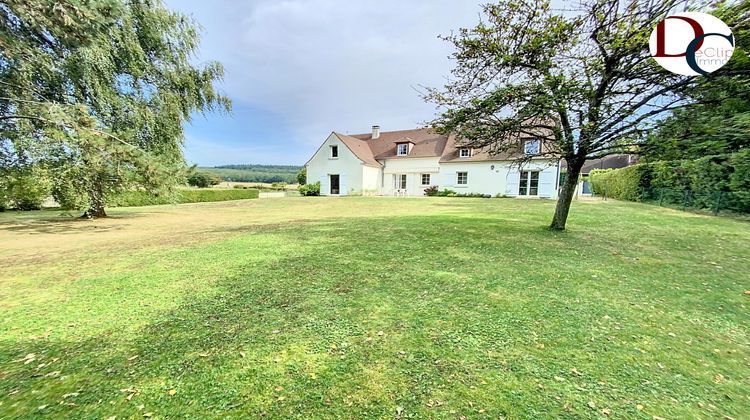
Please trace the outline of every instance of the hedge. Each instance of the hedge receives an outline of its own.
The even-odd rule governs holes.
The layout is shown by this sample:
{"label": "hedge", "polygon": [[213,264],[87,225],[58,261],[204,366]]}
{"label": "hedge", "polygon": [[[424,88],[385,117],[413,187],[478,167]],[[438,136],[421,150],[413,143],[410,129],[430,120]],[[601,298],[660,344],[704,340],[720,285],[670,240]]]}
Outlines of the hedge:
{"label": "hedge", "polygon": [[590,179],[593,192],[599,195],[630,201],[645,201],[656,200],[700,208],[726,208],[742,212],[750,212],[750,149],[728,155],[708,156],[693,160],[663,161],[639,164],[620,169],[600,170],[591,170]]}
{"label": "hedge", "polygon": [[115,207],[144,206],[166,204],[173,204],[222,201],[248,199],[254,199],[259,197],[259,190],[255,189],[208,189],[181,189],[176,192],[174,196],[157,196],[145,191],[131,191],[119,194],[108,201],[108,205]]}

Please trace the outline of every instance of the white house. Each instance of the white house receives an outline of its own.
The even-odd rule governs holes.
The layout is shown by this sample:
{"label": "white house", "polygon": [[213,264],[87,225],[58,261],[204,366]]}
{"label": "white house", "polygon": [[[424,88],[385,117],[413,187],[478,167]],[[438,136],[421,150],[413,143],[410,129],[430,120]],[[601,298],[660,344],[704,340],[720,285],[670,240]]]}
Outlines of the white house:
{"label": "white house", "polygon": [[[372,126],[372,133],[349,135],[332,132],[306,164],[308,182],[321,181],[321,195],[399,195],[422,196],[426,187],[434,186],[451,189],[459,193],[475,193],[521,197],[556,197],[560,170],[559,159],[542,154],[540,141],[531,139],[520,142],[518,152],[493,155],[482,149],[474,149],[460,146],[454,135],[441,135],[428,128],[387,132],[381,132],[379,126]],[[527,160],[522,164],[517,163],[526,153]]]}

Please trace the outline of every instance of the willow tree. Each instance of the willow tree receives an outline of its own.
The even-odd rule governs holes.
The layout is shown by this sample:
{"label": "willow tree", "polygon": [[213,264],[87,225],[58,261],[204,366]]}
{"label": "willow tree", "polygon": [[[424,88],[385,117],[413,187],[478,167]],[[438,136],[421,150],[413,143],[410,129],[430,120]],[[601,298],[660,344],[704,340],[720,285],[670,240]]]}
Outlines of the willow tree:
{"label": "willow tree", "polygon": [[196,112],[230,109],[230,101],[215,90],[214,83],[223,77],[223,67],[213,61],[198,67],[191,62],[199,41],[196,23],[188,17],[168,10],[157,0],[96,0],[84,2],[57,0],[24,1],[10,0],[0,4],[0,165],[7,166],[41,165],[51,173],[55,197],[66,206],[82,208],[89,217],[104,217],[107,196],[127,188],[145,188],[151,191],[168,191],[182,175],[185,165],[182,152],[183,124]]}
{"label": "willow tree", "polygon": [[548,0],[504,0],[484,6],[483,21],[473,28],[463,29],[445,38],[457,48],[452,56],[456,64],[452,77],[443,89],[430,89],[425,98],[442,108],[441,115],[433,122],[442,132],[457,132],[471,147],[484,147],[494,151],[507,151],[519,148],[519,138],[530,137],[542,140],[543,149],[566,160],[568,173],[561,188],[551,228],[559,231],[565,228],[571,202],[584,160],[629,151],[641,142],[644,135],[672,111],[697,102],[688,93],[721,70],[708,76],[692,77],[669,73],[654,62],[649,53],[649,36],[658,23],[671,12],[682,11],[691,6],[690,2],[674,0],[584,0],[567,10],[554,10]]}

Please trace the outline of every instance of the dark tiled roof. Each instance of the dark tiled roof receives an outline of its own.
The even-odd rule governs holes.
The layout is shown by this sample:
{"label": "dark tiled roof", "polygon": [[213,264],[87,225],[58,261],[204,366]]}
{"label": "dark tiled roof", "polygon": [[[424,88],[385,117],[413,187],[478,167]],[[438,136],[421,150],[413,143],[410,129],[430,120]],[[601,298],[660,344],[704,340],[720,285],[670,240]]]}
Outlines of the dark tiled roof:
{"label": "dark tiled roof", "polygon": [[[620,154],[618,155],[612,155],[597,159],[590,159],[585,162],[581,170],[581,174],[587,174],[594,169],[617,169],[626,167],[635,164],[638,160],[636,155]],[[567,163],[563,160],[561,164],[561,170],[567,167]]]}
{"label": "dark tiled roof", "polygon": [[[360,160],[369,165],[381,166],[380,161],[387,159],[402,159],[426,157],[440,157],[440,162],[463,161],[478,161],[511,160],[523,158],[520,141],[518,151],[512,151],[495,154],[491,154],[485,149],[473,149],[471,157],[459,157],[458,151],[461,147],[458,143],[455,135],[443,135],[430,128],[407,130],[380,132],[379,138],[373,139],[371,133],[348,135],[335,133]],[[397,156],[396,144],[407,142],[414,144],[407,156]],[[542,155],[534,159],[550,159],[551,155]]]}

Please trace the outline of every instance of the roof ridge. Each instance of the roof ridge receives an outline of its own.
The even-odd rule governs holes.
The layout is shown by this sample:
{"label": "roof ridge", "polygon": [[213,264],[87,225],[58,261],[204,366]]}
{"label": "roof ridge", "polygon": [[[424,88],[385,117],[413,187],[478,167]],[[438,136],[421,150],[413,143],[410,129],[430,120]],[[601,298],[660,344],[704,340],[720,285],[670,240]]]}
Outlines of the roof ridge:
{"label": "roof ridge", "polygon": [[[431,127],[425,127],[421,128],[405,129],[400,130],[384,131],[380,131],[380,135],[382,135],[388,133],[395,133],[406,132],[417,131],[434,129]],[[346,135],[353,136],[363,136],[370,135],[373,133],[369,132],[364,133],[348,134]]]}

